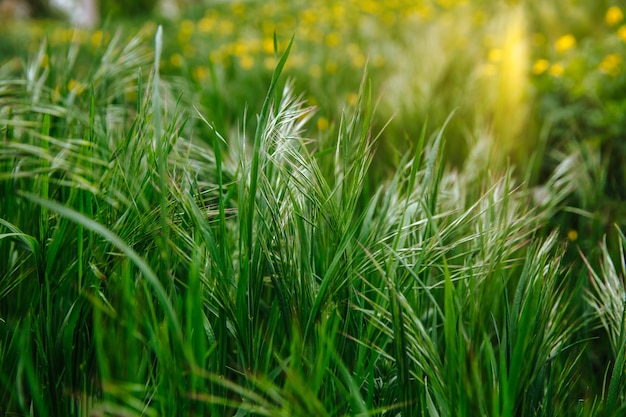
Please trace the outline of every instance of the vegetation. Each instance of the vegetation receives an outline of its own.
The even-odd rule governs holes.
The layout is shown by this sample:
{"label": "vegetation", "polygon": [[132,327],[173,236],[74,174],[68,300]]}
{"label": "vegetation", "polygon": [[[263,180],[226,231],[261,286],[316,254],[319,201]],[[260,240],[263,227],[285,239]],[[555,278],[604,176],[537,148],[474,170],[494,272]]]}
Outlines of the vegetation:
{"label": "vegetation", "polygon": [[[16,45],[35,38],[38,46],[22,60],[7,42],[0,81],[0,414],[11,416],[204,416],[417,415],[440,416],[619,416],[625,413],[626,302],[622,189],[624,171],[612,169],[621,159],[618,90],[624,81],[619,54],[625,47],[619,7],[589,6],[588,13],[605,19],[594,43],[581,20],[568,18],[576,33],[543,31],[541,46],[531,51],[531,30],[542,31],[551,7],[530,1],[511,7],[441,1],[431,9],[398,2],[294,3],[293,9],[230,2],[208,11],[201,19],[147,26],[128,39],[124,30],[69,31],[52,26],[43,42],[35,32],[10,35]],[[438,45],[454,45],[466,37],[466,54],[436,56]],[[280,11],[285,21],[272,36],[262,22],[275,22]],[[411,53],[416,36],[426,39],[422,57]],[[470,11],[476,14],[455,32],[445,32]],[[364,17],[342,26],[357,6]],[[288,15],[304,20],[293,30]],[[490,19],[481,10],[497,11]],[[296,32],[290,41],[280,35]]]}

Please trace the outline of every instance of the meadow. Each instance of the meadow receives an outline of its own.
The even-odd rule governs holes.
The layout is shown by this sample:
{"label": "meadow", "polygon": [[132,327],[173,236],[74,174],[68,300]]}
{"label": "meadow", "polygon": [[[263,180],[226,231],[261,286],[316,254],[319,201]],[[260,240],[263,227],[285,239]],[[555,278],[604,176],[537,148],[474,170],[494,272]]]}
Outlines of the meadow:
{"label": "meadow", "polygon": [[625,192],[626,72],[626,9],[611,1],[427,1],[311,0],[307,2],[220,2],[210,7],[189,6],[176,21],[155,15],[148,21],[108,20],[90,31],[55,22],[8,23],[0,32],[0,416],[626,416],[626,319]]}

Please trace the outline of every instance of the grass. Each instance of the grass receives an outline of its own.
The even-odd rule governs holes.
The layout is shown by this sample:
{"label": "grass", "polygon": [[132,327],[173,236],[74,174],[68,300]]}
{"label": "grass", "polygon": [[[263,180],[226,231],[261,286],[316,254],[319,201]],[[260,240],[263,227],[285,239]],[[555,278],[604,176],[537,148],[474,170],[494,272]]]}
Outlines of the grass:
{"label": "grass", "polygon": [[71,48],[57,55],[46,44],[27,62],[10,61],[0,68],[0,349],[0,414],[14,416],[256,415],[261,416],[389,415],[470,416],[622,415],[626,409],[624,394],[624,238],[618,228],[618,245],[597,247],[602,262],[585,254],[572,260],[573,244],[550,224],[590,172],[580,168],[594,161],[573,145],[539,188],[527,184],[531,173],[489,160],[499,149],[490,135],[477,135],[463,164],[452,169],[444,159],[448,124],[459,116],[451,113],[442,125],[422,124],[410,150],[400,155],[389,175],[383,175],[372,162],[381,138],[373,128],[375,100],[367,77],[363,78],[355,106],[346,108],[333,128],[321,132],[311,127],[316,111],[282,74],[292,45],[273,41],[276,66],[255,125],[227,129],[194,106],[187,81],[161,75],[162,32],[158,29],[153,50],[141,34],[127,42],[114,36],[86,70],[75,65],[79,50]]}

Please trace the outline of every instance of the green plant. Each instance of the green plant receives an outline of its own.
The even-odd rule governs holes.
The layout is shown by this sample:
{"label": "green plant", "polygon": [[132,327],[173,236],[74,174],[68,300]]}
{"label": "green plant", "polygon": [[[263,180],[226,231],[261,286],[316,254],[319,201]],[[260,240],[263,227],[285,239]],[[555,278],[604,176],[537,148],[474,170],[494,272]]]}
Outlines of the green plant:
{"label": "green plant", "polygon": [[[619,373],[614,372],[607,395],[589,373],[586,349],[597,353],[607,346],[588,337],[597,317],[607,317],[604,297],[592,298],[592,310],[582,300],[589,286],[586,276],[573,274],[564,257],[567,240],[548,223],[577,188],[576,153],[566,154],[544,185],[540,198],[509,168],[498,170],[490,161],[496,145],[489,135],[479,137],[462,167],[447,169],[443,155],[448,121],[434,131],[423,125],[412,149],[401,157],[389,178],[371,174],[377,137],[372,130],[373,110],[371,86],[364,80],[356,103],[322,133],[307,134],[314,112],[290,82],[280,81],[293,42],[280,55],[254,129],[222,129],[189,104],[190,84],[161,74],[162,33],[156,30],[156,53],[145,47],[145,33],[125,43],[115,36],[87,72],[68,65],[80,51],[70,48],[67,55],[49,52],[46,45],[21,68],[2,66],[0,168],[0,397],[3,413],[19,415],[253,415],[276,416],[335,415],[592,415],[606,408],[621,410],[624,406]],[[616,366],[622,367],[623,328],[617,333]],[[282,43],[274,39],[276,56]]]}

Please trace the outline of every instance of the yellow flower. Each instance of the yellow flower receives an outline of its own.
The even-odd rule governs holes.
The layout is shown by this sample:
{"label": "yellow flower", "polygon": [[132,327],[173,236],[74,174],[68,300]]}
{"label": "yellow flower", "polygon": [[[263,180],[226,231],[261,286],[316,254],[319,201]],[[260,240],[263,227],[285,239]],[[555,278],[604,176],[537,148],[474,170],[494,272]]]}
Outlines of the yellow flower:
{"label": "yellow flower", "polygon": [[262,42],[262,49],[264,53],[269,54],[274,54],[274,43],[273,39],[268,38],[264,38]]}
{"label": "yellow flower", "polygon": [[254,66],[254,62],[255,62],[253,57],[247,54],[240,56],[239,61],[240,67],[245,70],[249,70]]}
{"label": "yellow flower", "polygon": [[53,103],[56,103],[60,101],[61,99],[60,91],[60,87],[57,85],[53,91],[51,93],[51,98]]}
{"label": "yellow flower", "polygon": [[182,66],[183,62],[183,58],[180,54],[176,53],[169,57],[169,62],[172,66],[176,68],[180,68]]}
{"label": "yellow flower", "polygon": [[204,17],[199,21],[197,26],[199,31],[203,33],[210,33],[213,28],[214,24],[214,20],[208,17]]}
{"label": "yellow flower", "polygon": [[317,126],[318,130],[323,131],[327,130],[329,126],[329,122],[327,118],[323,117],[319,117],[317,121]]}
{"label": "yellow flower", "polygon": [[192,34],[195,28],[195,24],[192,20],[186,19],[181,22],[179,30],[181,34],[190,35]]}
{"label": "yellow flower", "polygon": [[68,91],[72,92],[77,95],[79,95],[86,89],[85,85],[78,81],[74,79],[71,79],[68,83],[67,87]]}
{"label": "yellow flower", "polygon": [[357,93],[351,92],[353,93],[349,93],[347,97],[347,101],[349,105],[354,106],[357,104],[358,100],[359,97]]}
{"label": "yellow flower", "polygon": [[615,6],[611,6],[607,11],[605,15],[605,22],[610,26],[612,26],[619,22],[623,20],[624,16],[622,11],[619,7]]}
{"label": "yellow flower", "polygon": [[339,44],[340,39],[339,35],[335,32],[330,32],[332,33],[327,34],[325,38],[325,42],[327,46],[331,47],[336,46]]}
{"label": "yellow flower", "polygon": [[548,69],[550,65],[548,61],[545,59],[537,59],[533,65],[532,70],[533,74],[538,75],[542,74],[543,73]]}
{"label": "yellow flower", "polygon": [[330,74],[334,74],[337,72],[338,68],[338,67],[337,63],[333,61],[330,61],[326,63],[325,68],[327,73]]}
{"label": "yellow flower", "polygon": [[502,57],[502,50],[498,48],[493,48],[488,51],[488,60],[491,62],[497,62],[501,61]]}
{"label": "yellow flower", "polygon": [[208,78],[209,72],[208,68],[203,66],[193,67],[193,77],[198,81],[202,81]]}
{"label": "yellow flower", "polygon": [[613,53],[615,54],[610,54],[604,57],[603,61],[598,66],[599,71],[612,76],[617,76],[620,72],[620,68],[621,58],[619,54]]}
{"label": "yellow flower", "polygon": [[564,52],[576,46],[576,40],[574,36],[570,34],[567,34],[562,36],[558,38],[555,44],[555,48],[557,52]]}
{"label": "yellow flower", "polygon": [[555,63],[550,66],[549,70],[549,74],[555,77],[559,77],[563,75],[564,71],[564,66],[560,63]]}
{"label": "yellow flower", "polygon": [[234,14],[237,15],[242,16],[245,14],[246,10],[245,4],[241,2],[234,2],[236,3],[232,3],[231,8]]}
{"label": "yellow flower", "polygon": [[617,31],[617,35],[619,36],[622,41],[626,42],[626,25],[622,25]]}
{"label": "yellow flower", "polygon": [[91,38],[91,42],[92,46],[97,47],[101,45],[103,37],[103,33],[102,30],[97,30],[92,34]]}
{"label": "yellow flower", "polygon": [[568,231],[567,236],[569,240],[573,242],[577,240],[578,238],[578,234],[577,230],[573,229],[572,229]]}

